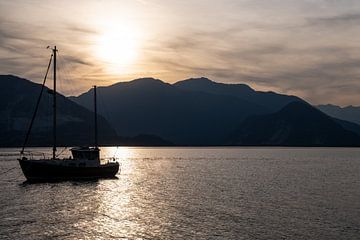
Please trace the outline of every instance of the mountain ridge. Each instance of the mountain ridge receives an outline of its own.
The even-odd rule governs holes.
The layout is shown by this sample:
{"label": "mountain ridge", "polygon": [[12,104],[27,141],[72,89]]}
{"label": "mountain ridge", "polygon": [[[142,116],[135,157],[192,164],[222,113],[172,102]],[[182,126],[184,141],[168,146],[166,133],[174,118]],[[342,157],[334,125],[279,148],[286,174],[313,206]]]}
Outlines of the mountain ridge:
{"label": "mountain ridge", "polygon": [[271,91],[265,92],[261,91],[257,91],[253,89],[249,86],[245,84],[238,83],[228,84],[216,82],[204,77],[199,78],[192,78],[176,82],[174,85],[182,89],[190,90],[195,91],[200,91],[215,94],[228,95],[237,97],[249,101],[266,108],[270,111],[278,111],[287,104],[293,101],[303,101],[303,100],[295,96],[276,93]]}
{"label": "mountain ridge", "polygon": [[342,107],[335,105],[331,104],[328,104],[324,105],[317,105],[316,107],[323,112],[333,117],[344,120],[360,124],[360,106],[355,106],[349,105],[351,106]]}
{"label": "mountain ridge", "polygon": [[[10,75],[0,75],[0,82],[2,86],[0,90],[0,147],[15,147],[22,146],[40,91],[42,85],[20,77]],[[58,136],[58,146],[89,145],[93,144],[93,127],[93,112],[86,109],[62,95],[57,93],[58,107],[58,124],[57,128]],[[50,146],[52,143],[52,99],[51,90],[45,87],[38,111],[29,140],[28,146]],[[172,143],[155,136],[147,135],[133,136],[136,138],[126,138],[117,135],[115,131],[102,116],[98,115],[99,137],[99,143],[102,145],[110,145],[116,142],[133,145],[172,145]]]}
{"label": "mountain ridge", "polygon": [[242,123],[237,131],[230,138],[230,142],[234,144],[276,146],[360,146],[360,136],[353,132],[347,130],[337,123],[334,119],[307,103],[301,102],[292,102],[276,113],[260,116],[251,116]]}
{"label": "mountain ridge", "polygon": [[[121,82],[108,86],[98,87],[98,108],[101,125],[107,126],[108,132],[113,136],[105,141],[105,145],[170,146],[174,145],[189,146],[255,145],[286,146],[357,146],[357,138],[360,133],[360,125],[326,115],[300,98],[271,92],[259,92],[244,84],[230,84],[218,83],[204,77],[185,80],[170,84],[154,78],[142,78],[127,82]],[[0,134],[0,147],[22,141],[41,85],[12,75],[0,75],[0,80],[4,87],[0,91]],[[91,89],[75,97],[66,97],[59,94],[59,122],[62,139],[73,138],[76,144],[91,140],[91,129],[93,101],[93,90]],[[38,123],[34,125],[35,145],[41,145],[51,125],[51,111],[45,109],[52,103],[48,93],[43,93],[47,96],[41,104],[42,108],[39,115]],[[239,137],[242,133],[258,135],[263,140],[254,143],[250,138],[245,141]],[[269,130],[277,132],[279,141],[269,142],[266,135]],[[281,138],[285,134],[296,134],[298,140]],[[74,138],[74,131],[84,132],[84,137],[77,136]],[[277,122],[279,125],[268,125],[268,122]],[[324,126],[328,126],[324,131],[320,131]],[[258,121],[262,124],[254,126]],[[265,130],[262,126],[269,126]],[[17,135],[17,139],[11,139]]]}
{"label": "mountain ridge", "polygon": [[[258,112],[266,112],[269,110],[248,101],[231,96],[220,96],[203,92],[194,92],[181,89],[173,85],[158,81],[148,80],[139,81],[136,80],[111,86],[98,88],[98,93],[103,99],[108,109],[118,109],[110,114],[100,112],[105,116],[111,115],[113,119],[108,119],[115,128],[119,134],[130,136],[138,134],[155,134],[178,144],[215,144],[219,142],[219,138],[223,137],[223,129],[222,125],[229,129],[236,127],[233,122],[228,120],[239,118],[242,119],[246,115]],[[71,99],[85,107],[90,108],[91,91],[80,95]],[[211,128],[214,135],[207,138],[201,137]],[[216,112],[222,112],[223,117]]]}
{"label": "mountain ridge", "polygon": [[[117,97],[105,100],[105,102],[119,104],[112,105],[111,109],[117,109],[118,116],[113,118],[110,122],[114,125],[121,123],[117,128],[118,132],[126,131],[125,136],[134,134],[141,128],[141,132],[158,135],[170,140],[178,145],[227,145],[226,137],[236,130],[246,118],[255,115],[265,115],[281,111],[284,107],[293,102],[298,102],[310,105],[300,98],[271,92],[260,92],[256,91],[245,84],[227,84],[215,82],[204,77],[179,81],[173,84],[164,83],[160,80],[145,78],[116,85],[116,91],[110,86],[100,88],[105,92],[99,94],[106,95],[110,92]],[[333,125],[346,131],[358,130],[360,126],[341,120],[330,119]],[[74,99],[80,104],[89,108],[91,91]],[[255,110],[249,113],[245,109],[223,103],[215,105],[225,99],[240,103]],[[311,108],[315,115],[319,115],[321,111]],[[129,104],[133,109],[125,108],[122,103]],[[212,102],[205,97],[211,97]],[[132,133],[129,129],[136,129]],[[209,109],[204,112],[204,107]],[[170,115],[176,115],[171,119]],[[154,115],[159,115],[157,119]],[[158,129],[152,127],[156,125]],[[238,145],[233,143],[229,145]]]}

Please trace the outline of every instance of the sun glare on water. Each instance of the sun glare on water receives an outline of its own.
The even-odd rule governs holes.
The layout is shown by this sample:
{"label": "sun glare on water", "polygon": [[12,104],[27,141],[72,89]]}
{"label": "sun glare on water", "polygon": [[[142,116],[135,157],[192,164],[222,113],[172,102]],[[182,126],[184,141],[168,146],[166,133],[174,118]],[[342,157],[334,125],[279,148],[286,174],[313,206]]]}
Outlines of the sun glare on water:
{"label": "sun glare on water", "polygon": [[109,69],[119,71],[123,71],[132,64],[134,63],[138,54],[138,43],[137,34],[134,28],[128,27],[121,27],[115,26],[110,28],[104,29],[103,33],[99,35],[96,47],[97,56],[108,65]]}

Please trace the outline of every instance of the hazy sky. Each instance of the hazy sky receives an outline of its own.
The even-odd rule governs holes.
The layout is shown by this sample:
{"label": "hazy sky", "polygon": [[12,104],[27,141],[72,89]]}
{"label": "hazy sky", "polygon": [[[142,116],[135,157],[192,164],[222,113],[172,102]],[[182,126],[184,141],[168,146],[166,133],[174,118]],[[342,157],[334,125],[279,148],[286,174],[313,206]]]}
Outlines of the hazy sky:
{"label": "hazy sky", "polygon": [[153,77],[172,82],[192,77],[205,76],[218,82],[235,83],[245,83],[259,90],[271,90],[300,96],[314,104],[331,103],[342,105],[360,105],[360,0],[223,0],[219,1],[205,0],[162,0],[75,1],[60,1],[0,0],[0,74],[9,73],[28,78],[41,83],[50,53],[46,46],[56,44],[59,49],[59,57],[60,91],[68,95],[74,95],[86,90],[93,85],[107,85],[119,81],[126,81],[141,77]]}

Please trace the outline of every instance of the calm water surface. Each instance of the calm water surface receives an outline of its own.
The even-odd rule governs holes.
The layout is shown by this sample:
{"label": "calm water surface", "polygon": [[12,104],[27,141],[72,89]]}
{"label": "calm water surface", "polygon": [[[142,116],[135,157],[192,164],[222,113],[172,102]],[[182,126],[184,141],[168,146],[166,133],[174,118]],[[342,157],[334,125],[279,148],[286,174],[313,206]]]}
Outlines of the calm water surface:
{"label": "calm water surface", "polygon": [[[45,184],[26,184],[15,156],[17,149],[0,149],[0,239],[208,239],[360,239],[360,149],[282,148],[102,148],[102,154],[109,157],[117,156],[122,164],[118,179],[86,182],[68,182]],[[35,149],[36,151],[45,150],[49,153],[49,149]]]}

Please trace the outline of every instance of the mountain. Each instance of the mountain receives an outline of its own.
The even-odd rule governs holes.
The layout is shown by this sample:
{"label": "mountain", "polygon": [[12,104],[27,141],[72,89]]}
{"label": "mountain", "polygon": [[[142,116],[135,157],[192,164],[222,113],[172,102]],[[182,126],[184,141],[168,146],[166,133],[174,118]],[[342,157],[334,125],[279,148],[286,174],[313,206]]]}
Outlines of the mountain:
{"label": "mountain", "polygon": [[302,102],[294,102],[289,104],[279,111],[275,113],[259,116],[251,116],[242,123],[237,131],[233,133],[229,140],[229,144],[250,145],[286,146],[360,146],[360,136],[355,133],[345,129],[332,118],[323,113],[317,109],[306,103]]}
{"label": "mountain", "polygon": [[[0,146],[21,146],[25,138],[26,132],[30,123],[41,88],[41,84],[37,84],[25,79],[10,75],[0,75]],[[93,134],[93,113],[68,99],[59,93],[57,96],[58,112],[58,125],[57,129],[59,145],[66,145],[93,144],[94,135]],[[45,88],[39,107],[38,113],[33,126],[29,141],[29,145],[48,146],[52,144],[52,94],[48,88]],[[114,130],[103,117],[98,116],[99,134],[99,142],[107,144],[117,138],[117,134]]]}
{"label": "mountain", "polygon": [[328,115],[336,118],[360,124],[360,107],[349,106],[344,108],[334,105],[329,104],[325,105],[318,105],[317,108]]}
{"label": "mountain", "polygon": [[[236,96],[215,94],[201,91],[190,91],[177,86],[165,83],[157,79],[149,78],[144,78],[126,82],[122,82],[106,87],[98,87],[99,105],[100,112],[110,123],[116,130],[119,135],[130,136],[134,136],[140,134],[145,134],[156,135],[180,145],[216,145],[221,144],[229,133],[236,129],[240,122],[250,115],[268,113],[271,111],[265,107]],[[79,96],[71,98],[75,102],[89,109],[92,107],[92,90]],[[102,103],[105,107],[101,107]]]}
{"label": "mountain", "polygon": [[[283,95],[272,92],[258,92],[244,84],[226,84],[214,82],[206,78],[191,79],[180,81],[174,84],[165,83],[160,80],[151,78],[144,78],[126,82],[122,82],[106,87],[98,87],[100,101],[104,106],[100,112],[116,130],[118,134],[131,137],[140,134],[157,135],[178,145],[208,145],[239,144],[246,145],[257,144],[251,140],[227,142],[227,138],[237,132],[241,123],[250,116],[257,115],[265,119],[273,113],[281,112],[285,106],[295,102],[301,103],[308,108],[312,107],[299,97]],[[358,133],[360,126],[340,119],[334,119],[322,114],[322,118],[318,119],[320,112],[305,111],[300,113],[298,119],[307,119],[308,122],[292,123],[296,131],[308,131],[307,126],[302,124],[327,126],[329,121],[336,125],[335,130],[327,129],[330,140],[323,139],[324,133],[313,132],[309,135],[312,139],[306,144],[307,137],[303,135],[303,140],[285,140],[277,142],[267,142],[266,138],[258,144],[272,145],[282,144],[287,145],[310,145],[314,146],[331,145],[346,145],[344,141],[336,141],[330,138],[340,135],[336,129],[340,128],[344,131]],[[92,106],[92,90],[79,96],[70,98],[90,110]],[[245,131],[262,134],[257,125],[254,129],[246,126]]]}
{"label": "mountain", "polygon": [[272,92],[268,92],[256,91],[247,85],[243,84],[227,84],[215,82],[203,77],[201,78],[193,78],[177,82],[173,85],[185,90],[204,92],[213,94],[231,96],[239,98],[266,108],[270,112],[274,112],[279,110],[288,104],[294,101],[304,101],[296,96],[285,95]]}
{"label": "mountain", "polygon": [[[99,138],[101,144],[110,145],[162,146],[177,145],[250,145],[314,146],[360,146],[360,126],[354,123],[328,116],[299,98],[268,92],[258,92],[243,84],[219,84],[204,78],[181,81],[175,84],[169,84],[153,78],[144,78],[126,82],[122,82],[106,87],[98,87],[98,109],[103,116],[99,116]],[[0,82],[3,86],[0,90],[0,146],[20,146],[23,142],[42,85],[11,75],[0,75]],[[93,134],[93,89],[79,96],[67,98],[58,93],[58,143],[65,146],[92,144]],[[28,145],[49,146],[52,142],[52,92],[46,87],[43,96]]]}
{"label": "mountain", "polygon": [[334,121],[339,124],[345,129],[349,131],[351,131],[359,135],[360,137],[360,125],[353,122],[348,121],[340,119],[334,118],[333,119]]}

